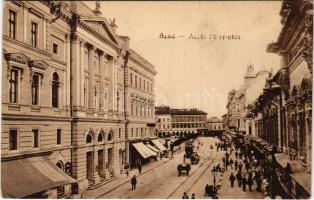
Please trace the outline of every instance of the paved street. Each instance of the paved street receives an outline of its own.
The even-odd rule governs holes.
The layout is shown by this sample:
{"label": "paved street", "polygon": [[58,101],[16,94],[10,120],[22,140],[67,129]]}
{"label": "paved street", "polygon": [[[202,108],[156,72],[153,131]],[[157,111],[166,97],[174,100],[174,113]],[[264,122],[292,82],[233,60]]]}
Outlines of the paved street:
{"label": "paved street", "polygon": [[[196,198],[203,199],[208,197],[204,196],[204,188],[206,184],[213,184],[213,178],[211,172],[212,167],[220,163],[225,151],[210,150],[210,145],[214,145],[217,140],[216,138],[209,137],[205,138],[200,138],[194,143],[202,142],[204,145],[199,147],[198,154],[200,155],[201,159],[198,165],[193,165],[189,175],[189,177],[185,176],[178,177],[176,165],[182,161],[184,152],[175,155],[173,159],[166,159],[157,163],[150,164],[152,168],[139,175],[136,169],[131,174],[137,175],[137,186],[136,190],[131,190],[131,185],[129,181],[131,177],[130,175],[128,179],[120,177],[120,183],[118,179],[107,185],[102,186],[94,191],[88,191],[85,195],[86,198],[171,198],[169,199],[181,198],[183,193],[187,192],[190,198],[192,193],[195,193]],[[263,198],[263,194],[254,191],[252,192],[243,192],[242,189],[237,187],[230,189],[230,182],[228,181],[231,170],[230,169],[224,173],[218,173],[216,180],[217,180],[217,184],[221,184],[222,186],[218,194],[219,198]],[[116,186],[110,186],[113,188],[109,190],[109,184],[116,184]]]}
{"label": "paved street", "polygon": [[181,188],[187,186],[191,179],[197,179],[201,170],[210,162],[210,158],[208,161],[209,153],[208,149],[210,144],[214,144],[214,140],[211,138],[201,138],[200,140],[205,146],[200,146],[199,153],[201,157],[201,162],[197,165],[193,165],[189,177],[185,176],[178,177],[177,170],[177,165],[182,161],[183,157],[183,152],[177,155],[173,159],[166,163],[137,178],[138,183],[136,191],[132,191],[130,183],[125,184],[110,192],[98,198],[180,198],[182,194],[176,191],[181,191]]}

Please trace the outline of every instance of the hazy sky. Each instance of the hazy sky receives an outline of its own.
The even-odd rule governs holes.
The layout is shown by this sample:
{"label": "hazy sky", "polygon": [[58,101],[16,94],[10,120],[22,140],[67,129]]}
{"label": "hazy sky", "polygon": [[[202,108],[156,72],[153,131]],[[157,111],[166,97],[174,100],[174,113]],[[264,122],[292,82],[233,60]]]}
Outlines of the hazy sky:
{"label": "hazy sky", "polygon": [[[231,1],[224,2],[220,1],[214,2],[125,2],[121,1],[109,2],[101,2],[102,15],[108,19],[115,19],[118,26],[117,33],[121,35],[128,35],[131,39],[130,46],[146,59],[154,65],[159,74],[155,77],[156,99],[156,105],[168,105],[174,107],[191,108],[196,107],[208,112],[208,116],[221,116],[226,112],[227,94],[233,88],[237,89],[242,84],[247,65],[251,62],[254,66],[256,72],[262,68],[278,70],[280,64],[278,55],[266,53],[266,44],[277,40],[281,27],[279,13],[282,1],[250,2]],[[240,40],[229,40],[209,39],[209,36],[232,35],[240,36]],[[203,34],[208,38],[203,40],[193,40],[188,38],[190,34],[197,35]],[[175,34],[176,39],[159,39],[160,33],[167,34]],[[95,3],[89,1],[88,5],[94,10]]]}

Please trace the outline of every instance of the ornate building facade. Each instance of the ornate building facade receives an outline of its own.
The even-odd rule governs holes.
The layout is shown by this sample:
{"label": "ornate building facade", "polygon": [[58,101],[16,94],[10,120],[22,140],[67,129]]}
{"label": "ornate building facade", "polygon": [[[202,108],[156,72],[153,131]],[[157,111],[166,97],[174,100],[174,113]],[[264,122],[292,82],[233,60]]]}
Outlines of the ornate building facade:
{"label": "ornate building facade", "polygon": [[312,58],[313,50],[312,46],[313,36],[313,2],[305,0],[300,0],[296,1],[284,1],[280,13],[283,27],[276,42],[268,45],[267,52],[278,53],[281,57],[282,61],[276,84],[280,85],[281,91],[279,103],[281,118],[278,126],[281,132],[283,154],[279,155],[278,162],[284,168],[283,160],[287,160],[292,165],[299,165],[304,168],[296,171],[292,168],[292,173],[288,176],[292,178],[287,181],[282,181],[283,185],[287,187],[293,198],[306,198],[310,196],[311,159],[312,121],[312,64],[313,66]]}
{"label": "ornate building facade", "polygon": [[[46,179],[49,174],[39,170],[54,170],[60,180],[50,181],[39,183],[43,185],[38,192],[37,185],[31,185],[27,191],[12,191],[16,186],[13,181],[4,181],[2,185],[3,194],[8,197],[34,197],[48,198],[67,197],[71,194],[84,192],[89,186],[93,186],[122,172],[125,163],[129,163],[132,158],[130,157],[129,144],[133,139],[145,139],[154,136],[154,76],[156,72],[153,65],[148,62],[129,47],[125,37],[119,37],[116,33],[116,25],[114,20],[110,23],[101,14],[99,1],[96,5],[96,9],[92,10],[82,2],[46,2],[8,1],[4,3],[3,40],[3,56],[2,113],[2,146],[1,150],[2,168],[2,181],[14,175],[5,170],[11,170],[12,166],[16,166],[14,173],[21,174],[21,168],[32,170],[26,167],[31,164],[33,172],[42,175],[37,177],[33,175],[26,175],[19,179],[22,185],[36,182],[38,178]],[[138,134],[133,134],[132,129],[137,130]],[[22,167],[15,163],[23,163]]]}
{"label": "ornate building facade", "polygon": [[[70,74],[70,28],[69,24],[70,16],[64,15],[62,20],[53,22],[56,16],[50,13],[50,6],[37,2],[8,1],[4,3],[3,22],[2,91],[2,132],[1,136],[2,142],[1,148],[2,184],[2,191],[3,197],[17,198],[28,197],[32,198],[39,197],[55,198],[70,195],[72,180],[66,177],[72,176],[72,142],[69,80]],[[66,184],[58,184],[54,178],[59,175],[63,177]],[[60,9],[68,13],[66,6],[62,5]],[[11,190],[15,187],[20,187],[20,190]],[[55,169],[55,165],[59,167],[62,171]],[[37,187],[34,182],[42,186]],[[17,180],[12,180],[15,176]],[[55,187],[50,188],[51,184]]]}
{"label": "ornate building facade", "polygon": [[283,1],[280,13],[283,27],[276,42],[268,45],[267,51],[271,53],[278,53],[281,57],[281,67],[279,71],[267,79],[262,94],[257,98],[255,102],[249,106],[249,115],[253,116],[258,134],[259,146],[264,146],[268,153],[267,154],[273,156],[276,175],[274,181],[278,180],[279,184],[285,193],[285,198],[309,198],[311,195],[311,165],[312,115],[312,41],[313,35],[312,31],[313,5],[312,1],[300,0],[295,1]]}

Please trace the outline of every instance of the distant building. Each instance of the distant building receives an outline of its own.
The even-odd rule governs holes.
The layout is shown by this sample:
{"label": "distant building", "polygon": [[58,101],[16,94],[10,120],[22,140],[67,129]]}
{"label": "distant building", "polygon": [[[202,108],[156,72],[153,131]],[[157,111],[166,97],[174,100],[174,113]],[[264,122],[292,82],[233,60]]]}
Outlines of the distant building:
{"label": "distant building", "polygon": [[223,124],[222,120],[221,120],[217,117],[213,117],[209,118],[206,122],[206,127],[208,130],[209,131],[222,131],[223,129]]}
{"label": "distant building", "polygon": [[158,137],[169,137],[172,133],[171,115],[171,111],[170,107],[156,107],[155,116],[156,114],[156,130],[158,134]]}
{"label": "distant building", "polygon": [[172,109],[168,107],[156,107],[156,111],[157,129],[158,135],[162,137],[166,136],[175,135],[180,136],[178,135],[191,134],[202,133],[206,128],[206,123],[207,113],[197,109]]}
{"label": "distant building", "polygon": [[199,133],[203,132],[206,127],[205,124],[206,124],[207,114],[206,112],[196,109],[171,109],[172,133],[177,135],[188,134]]}

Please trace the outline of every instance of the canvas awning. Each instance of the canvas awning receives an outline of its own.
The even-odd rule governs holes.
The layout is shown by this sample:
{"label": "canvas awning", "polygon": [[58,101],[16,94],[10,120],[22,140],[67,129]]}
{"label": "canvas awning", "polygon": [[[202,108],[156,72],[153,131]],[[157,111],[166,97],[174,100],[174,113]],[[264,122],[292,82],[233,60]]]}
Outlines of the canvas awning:
{"label": "canvas awning", "polygon": [[149,144],[146,144],[146,146],[155,152],[158,153],[160,151],[158,149]]}
{"label": "canvas awning", "polygon": [[167,149],[163,146],[165,145],[162,145],[158,139],[154,139],[156,140],[152,140],[152,143],[161,151],[167,151]]}
{"label": "canvas awning", "polygon": [[306,191],[307,195],[303,195],[307,197],[310,196],[311,190],[311,173],[309,172],[299,172],[301,173],[291,174],[291,177]]}
{"label": "canvas awning", "polygon": [[144,159],[154,156],[157,156],[157,153],[148,148],[144,143],[140,142],[136,143],[131,144],[134,146],[134,147],[138,152]]}
{"label": "canvas awning", "polygon": [[45,191],[45,190],[72,183],[76,182],[76,180],[66,174],[53,163],[48,157],[44,157],[40,156],[40,157],[25,158],[16,160],[4,161],[1,162],[1,184],[2,196],[5,198],[22,198],[34,194]]}

